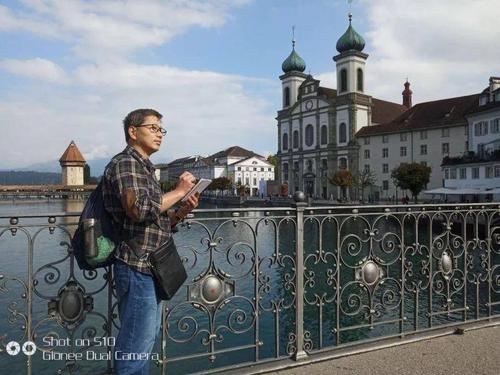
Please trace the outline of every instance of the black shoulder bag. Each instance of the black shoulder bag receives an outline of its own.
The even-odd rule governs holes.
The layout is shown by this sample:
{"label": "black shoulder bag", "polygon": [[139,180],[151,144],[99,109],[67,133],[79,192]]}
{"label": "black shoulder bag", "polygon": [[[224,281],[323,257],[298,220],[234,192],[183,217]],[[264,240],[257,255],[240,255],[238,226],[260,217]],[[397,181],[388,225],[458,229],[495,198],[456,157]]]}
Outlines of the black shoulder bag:
{"label": "black shoulder bag", "polygon": [[179,255],[172,235],[171,235],[167,241],[154,251],[149,253],[148,260],[150,268],[159,290],[161,299],[170,300],[180,288],[187,278],[187,274],[185,268]]}

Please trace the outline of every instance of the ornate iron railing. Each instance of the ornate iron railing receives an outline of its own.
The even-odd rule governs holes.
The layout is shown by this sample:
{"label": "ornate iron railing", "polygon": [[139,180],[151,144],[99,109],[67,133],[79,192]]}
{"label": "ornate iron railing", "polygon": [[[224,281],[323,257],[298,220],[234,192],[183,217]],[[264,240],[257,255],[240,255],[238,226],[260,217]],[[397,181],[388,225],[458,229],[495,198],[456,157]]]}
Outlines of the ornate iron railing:
{"label": "ornate iron railing", "polygon": [[[438,328],[498,318],[500,313],[500,206],[495,204],[329,207],[308,207],[299,200],[293,208],[197,210],[184,222],[175,238],[190,278],[173,300],[165,304],[162,328],[152,359],[159,366],[154,371],[163,374],[209,372],[290,358],[297,360],[340,348],[422,333]],[[119,323],[111,271],[103,269],[93,272],[81,272],[75,263],[69,241],[78,216],[73,214],[0,217],[0,356],[11,372],[44,373],[112,373],[113,342]],[[15,341],[29,353],[28,340],[36,345],[35,355],[15,354]]]}

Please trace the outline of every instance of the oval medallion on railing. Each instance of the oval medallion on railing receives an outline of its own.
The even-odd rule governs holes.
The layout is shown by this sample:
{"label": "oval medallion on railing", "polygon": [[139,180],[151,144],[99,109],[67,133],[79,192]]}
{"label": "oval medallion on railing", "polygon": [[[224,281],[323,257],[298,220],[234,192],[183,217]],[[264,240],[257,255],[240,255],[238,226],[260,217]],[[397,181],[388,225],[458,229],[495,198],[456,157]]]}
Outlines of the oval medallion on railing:
{"label": "oval medallion on railing", "polygon": [[74,281],[70,281],[59,290],[58,297],[54,300],[50,300],[48,304],[49,315],[53,316],[57,316],[61,324],[67,328],[72,329],[80,324],[85,318],[86,313],[93,309],[93,300],[91,296],[87,296],[83,288]]}
{"label": "oval medallion on railing", "polygon": [[362,268],[362,274],[363,280],[367,285],[371,285],[375,284],[378,280],[380,276],[380,272],[379,268],[376,263],[372,262],[374,261],[369,261],[365,263],[365,264]]}
{"label": "oval medallion on railing", "polygon": [[204,281],[201,289],[202,291],[202,295],[204,299],[207,303],[213,303],[219,299],[223,291],[223,285],[220,279],[215,276],[208,276]]}
{"label": "oval medallion on railing", "polygon": [[60,296],[59,307],[59,313],[61,318],[69,322],[73,322],[78,320],[83,311],[83,294],[80,290],[76,289],[68,289],[63,292]]}
{"label": "oval medallion on railing", "polygon": [[441,269],[444,274],[447,275],[451,273],[453,266],[452,258],[451,258],[449,254],[445,251],[446,252],[443,252],[441,259]]}

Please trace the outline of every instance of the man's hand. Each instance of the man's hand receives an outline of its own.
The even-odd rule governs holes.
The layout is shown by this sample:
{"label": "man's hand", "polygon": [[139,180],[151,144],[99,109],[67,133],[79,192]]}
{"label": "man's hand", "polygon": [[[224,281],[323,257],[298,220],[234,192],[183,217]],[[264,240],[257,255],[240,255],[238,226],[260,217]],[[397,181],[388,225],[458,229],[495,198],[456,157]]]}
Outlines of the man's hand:
{"label": "man's hand", "polygon": [[176,186],[176,190],[177,190],[183,193],[183,195],[187,194],[195,185],[196,179],[190,172],[184,171],[179,177],[179,179]]}
{"label": "man's hand", "polygon": [[[191,173],[185,171],[180,175],[174,190],[166,193],[162,195],[162,198],[160,212],[164,212],[168,210],[187,194],[195,185],[196,179]],[[189,204],[193,204],[197,205],[197,199]]]}
{"label": "man's hand", "polygon": [[183,206],[186,207],[188,213],[190,212],[197,207],[199,203],[199,198],[200,194],[201,193],[197,192],[196,193],[192,195],[188,198]]}
{"label": "man's hand", "polygon": [[200,194],[197,192],[188,198],[183,204],[177,211],[175,216],[176,216],[178,220],[181,220],[185,218],[188,214],[190,212],[198,206]]}

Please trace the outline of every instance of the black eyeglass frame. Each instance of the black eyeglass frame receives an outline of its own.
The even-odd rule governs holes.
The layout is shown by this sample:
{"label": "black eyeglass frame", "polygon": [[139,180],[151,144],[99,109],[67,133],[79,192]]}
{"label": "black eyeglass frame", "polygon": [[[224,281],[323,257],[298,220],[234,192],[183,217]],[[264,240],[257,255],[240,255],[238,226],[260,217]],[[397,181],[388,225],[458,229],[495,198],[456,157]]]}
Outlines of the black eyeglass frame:
{"label": "black eyeglass frame", "polygon": [[167,134],[167,130],[166,129],[162,127],[158,127],[158,125],[156,124],[144,124],[135,126],[133,126],[137,128],[144,127],[148,127],[150,131],[153,134],[157,134],[159,131],[163,137],[164,136]]}

